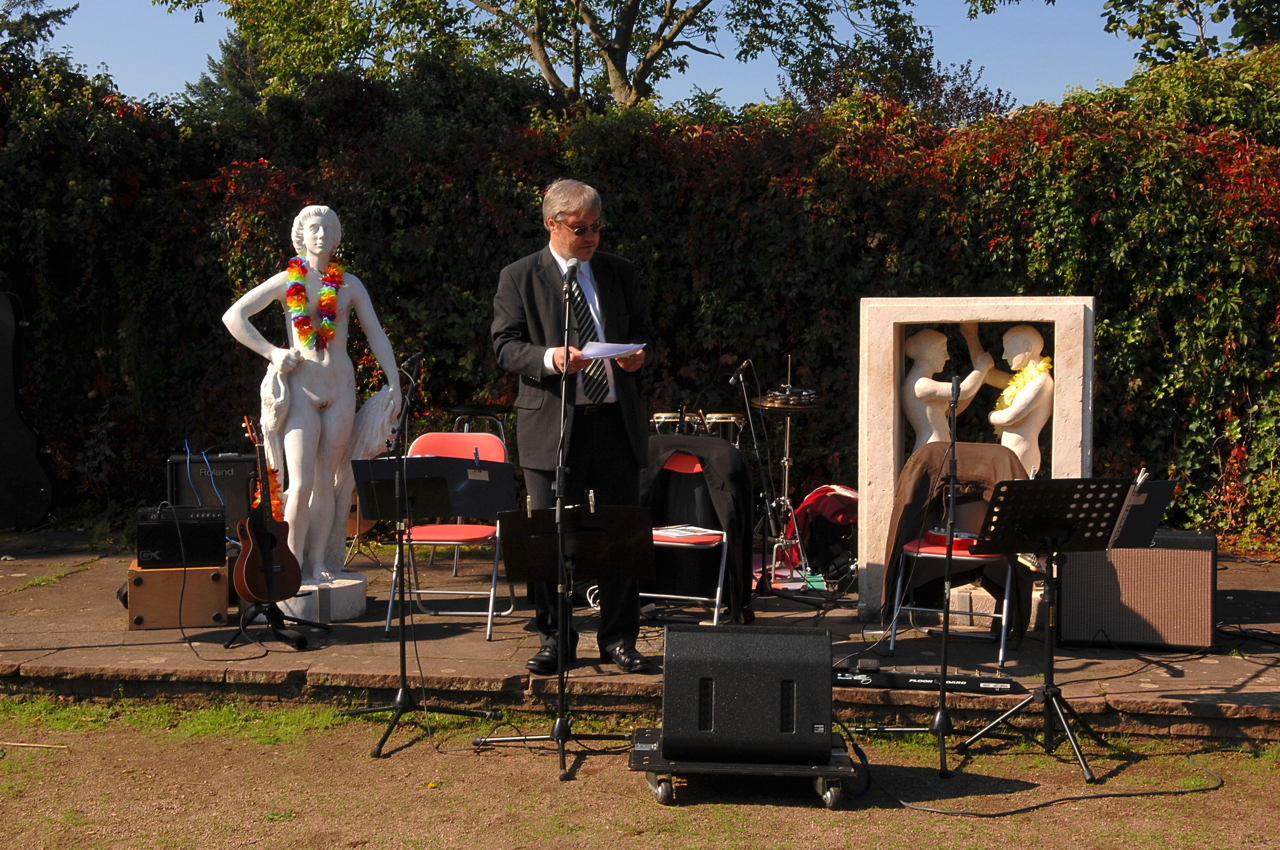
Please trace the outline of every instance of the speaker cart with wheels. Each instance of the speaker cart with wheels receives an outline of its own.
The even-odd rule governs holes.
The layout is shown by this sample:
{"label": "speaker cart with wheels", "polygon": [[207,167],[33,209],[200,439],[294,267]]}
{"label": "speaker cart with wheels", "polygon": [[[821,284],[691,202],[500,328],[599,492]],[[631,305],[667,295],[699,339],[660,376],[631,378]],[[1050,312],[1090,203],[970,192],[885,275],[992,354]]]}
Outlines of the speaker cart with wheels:
{"label": "speaker cart with wheels", "polygon": [[839,806],[842,780],[855,772],[844,739],[831,731],[831,638],[828,630],[760,627],[671,625],[666,628],[663,694],[663,729],[636,729],[628,767],[644,772],[659,804],[669,804],[674,801],[673,775],[714,774],[811,778],[828,808]]}

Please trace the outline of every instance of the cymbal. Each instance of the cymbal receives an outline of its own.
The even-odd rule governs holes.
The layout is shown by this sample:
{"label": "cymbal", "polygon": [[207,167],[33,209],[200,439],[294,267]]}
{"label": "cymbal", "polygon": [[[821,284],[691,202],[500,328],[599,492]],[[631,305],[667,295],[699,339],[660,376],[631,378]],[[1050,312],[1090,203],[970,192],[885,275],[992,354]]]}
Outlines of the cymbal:
{"label": "cymbal", "polygon": [[789,391],[771,391],[764,396],[751,399],[752,406],[765,410],[779,410],[789,412],[809,412],[818,410],[822,406],[818,403],[816,391],[793,389]]}

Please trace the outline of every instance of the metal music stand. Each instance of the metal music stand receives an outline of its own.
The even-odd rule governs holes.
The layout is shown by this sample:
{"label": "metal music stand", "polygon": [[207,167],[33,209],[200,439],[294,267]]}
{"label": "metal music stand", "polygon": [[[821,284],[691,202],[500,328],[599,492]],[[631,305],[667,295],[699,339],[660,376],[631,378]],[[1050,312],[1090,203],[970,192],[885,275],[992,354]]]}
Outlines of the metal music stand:
{"label": "metal music stand", "polygon": [[[503,531],[507,578],[512,581],[557,581],[563,606],[558,617],[559,646],[567,647],[571,609],[565,610],[575,579],[597,579],[603,577],[653,578],[655,574],[651,515],[648,507],[596,506],[591,493],[589,505],[565,506],[562,514],[556,509],[525,510],[498,514]],[[562,781],[568,778],[565,747],[568,740],[629,741],[630,735],[573,733],[567,714],[565,651],[558,653],[556,717],[549,735],[475,738],[472,743],[477,747],[491,744],[554,741],[558,747]]]}
{"label": "metal music stand", "polygon": [[404,579],[405,545],[414,516],[452,516],[453,508],[448,477],[431,468],[418,465],[411,466],[403,455],[350,461],[360,493],[361,509],[366,519],[379,519],[395,521],[397,546],[392,575],[399,591],[398,609],[399,653],[399,686],[392,704],[340,712],[344,717],[391,711],[392,715],[384,732],[371,751],[371,757],[381,757],[383,747],[405,712],[421,710],[424,714],[437,713],[494,719],[501,716],[495,712],[466,710],[437,706],[428,706],[418,700],[409,689],[407,678],[407,637],[405,627],[405,583]]}
{"label": "metal music stand", "polygon": [[[1043,707],[1044,730],[1042,743],[1045,753],[1052,753],[1057,744],[1055,722],[1059,725],[1078,762],[1087,783],[1096,781],[1066,716],[1101,746],[1107,745],[1079,716],[1061,695],[1054,678],[1057,584],[1057,557],[1064,552],[1105,551],[1134,486],[1128,479],[1056,479],[1052,480],[1011,480],[997,483],[977,540],[971,549],[974,554],[1002,554],[1010,557],[1029,550],[1045,557],[1046,569],[1044,581],[1046,606],[1044,683],[1024,700],[954,749],[960,753],[1035,702]],[[1012,729],[1030,737],[1025,731],[1009,723]]]}

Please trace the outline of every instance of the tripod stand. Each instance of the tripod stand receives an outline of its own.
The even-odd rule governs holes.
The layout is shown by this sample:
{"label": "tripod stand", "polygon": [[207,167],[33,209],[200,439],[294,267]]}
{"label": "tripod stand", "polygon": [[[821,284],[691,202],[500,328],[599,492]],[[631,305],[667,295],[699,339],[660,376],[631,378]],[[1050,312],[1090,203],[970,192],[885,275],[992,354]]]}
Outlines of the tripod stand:
{"label": "tripod stand", "polygon": [[1045,558],[1045,600],[1046,604],[1044,682],[1032,694],[955,748],[960,753],[1004,723],[1029,738],[1029,734],[1008,722],[1032,704],[1042,706],[1043,720],[1042,746],[1047,754],[1057,749],[1059,729],[1070,746],[1088,784],[1097,779],[1088,765],[1067,716],[1100,746],[1106,744],[1079,716],[1066,700],[1055,682],[1055,637],[1058,584],[1057,556],[1067,551],[1100,551],[1106,549],[1133,485],[1125,479],[1061,479],[999,482],[987,513],[977,542],[971,549],[976,554],[1004,554],[1008,556],[1030,549]]}
{"label": "tripod stand", "polygon": [[[447,484],[442,477],[428,477],[409,480],[405,460],[405,436],[408,424],[412,389],[418,382],[411,380],[402,407],[401,416],[391,457],[352,462],[353,470],[362,487],[361,503],[366,519],[393,519],[396,524],[396,551],[393,572],[398,593],[399,686],[392,704],[339,712],[346,717],[391,711],[392,715],[385,730],[370,752],[372,758],[381,758],[383,748],[402,716],[408,712],[421,710],[425,716],[432,712],[460,716],[499,719],[500,712],[477,711],[425,705],[412,694],[407,682],[407,636],[405,626],[406,597],[404,576],[405,548],[415,509],[420,516],[453,514]],[[388,483],[394,490],[394,499],[386,499]],[[390,480],[385,476],[388,469],[391,473]]]}

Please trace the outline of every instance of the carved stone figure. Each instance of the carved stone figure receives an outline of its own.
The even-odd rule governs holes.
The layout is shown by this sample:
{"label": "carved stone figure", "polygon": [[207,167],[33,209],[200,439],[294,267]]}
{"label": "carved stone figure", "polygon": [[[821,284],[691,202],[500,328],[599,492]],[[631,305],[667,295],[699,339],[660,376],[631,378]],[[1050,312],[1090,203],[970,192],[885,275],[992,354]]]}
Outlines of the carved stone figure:
{"label": "carved stone figure", "polygon": [[[275,469],[283,468],[288,481],[284,496],[284,515],[289,525],[288,546],[302,566],[304,585],[332,582],[342,569],[345,532],[353,489],[350,459],[371,457],[384,450],[400,409],[401,393],[395,356],[363,283],[331,257],[342,237],[337,215],[326,206],[307,206],[293,220],[292,241],[297,254],[286,269],[247,292],[223,315],[223,322],[237,340],[270,362],[262,387],[262,421],[269,461]],[[388,382],[357,412],[355,370],[346,350],[351,312],[358,318],[369,346]],[[248,320],[274,302],[284,309],[287,347],[275,347]],[[343,573],[342,578],[359,578],[357,573]],[[358,613],[363,613],[363,591]]]}
{"label": "carved stone figure", "polygon": [[[1003,356],[1014,374],[993,368],[986,376],[985,382],[1003,391],[988,419],[1000,436],[1000,442],[1016,454],[1029,475],[1034,475],[1041,462],[1041,453],[1038,441],[1039,433],[1051,417],[1053,410],[1054,382],[1050,374],[1051,358],[1042,356],[1043,336],[1031,325],[1018,325],[1008,330],[1003,337],[1004,349]],[[971,357],[983,353],[975,323],[963,323],[961,330],[969,346]]]}
{"label": "carved stone figure", "polygon": [[[902,385],[901,395],[904,411],[916,435],[914,451],[929,443],[949,440],[948,414],[952,389],[952,382],[934,380],[932,376],[941,370],[949,359],[946,336],[938,331],[925,329],[909,337],[904,346],[905,352],[914,362]],[[980,351],[973,359],[974,370],[961,382],[957,414],[964,411],[994,365],[993,357]]]}

